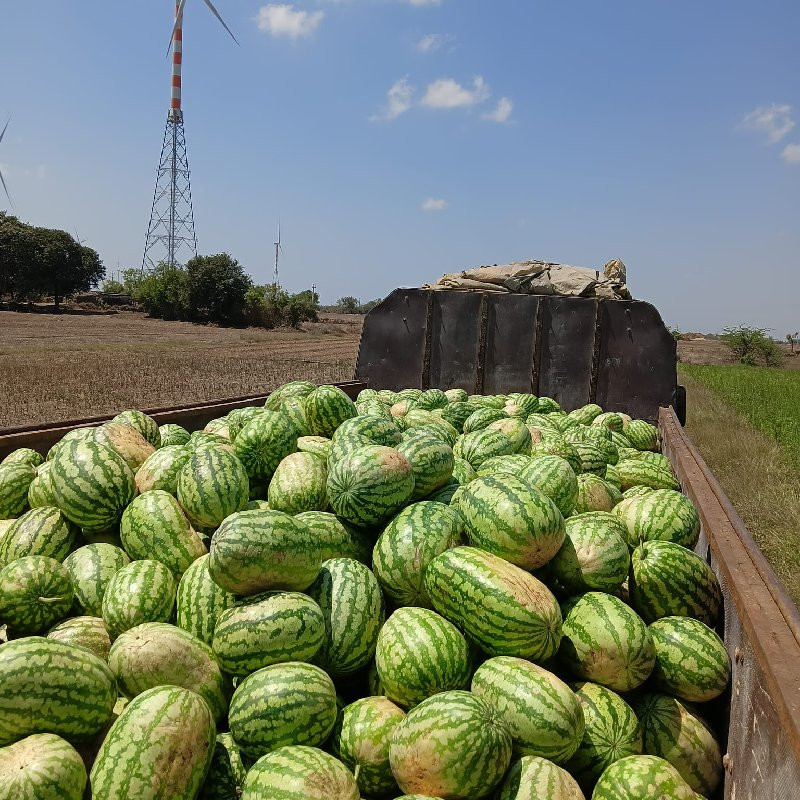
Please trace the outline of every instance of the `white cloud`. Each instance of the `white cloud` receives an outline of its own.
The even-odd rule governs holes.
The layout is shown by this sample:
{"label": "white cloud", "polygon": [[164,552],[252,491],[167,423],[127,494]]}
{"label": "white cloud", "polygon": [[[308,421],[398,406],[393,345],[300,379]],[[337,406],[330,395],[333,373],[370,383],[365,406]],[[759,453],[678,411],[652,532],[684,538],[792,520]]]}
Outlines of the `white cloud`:
{"label": "white cloud", "polygon": [[406,77],[395,82],[390,88],[387,93],[387,104],[383,111],[369,118],[373,121],[392,120],[409,110],[412,104],[412,100],[414,91],[414,87],[409,84]]}
{"label": "white cloud", "polygon": [[440,49],[445,42],[446,38],[443,34],[435,33],[423,35],[417,44],[417,50],[422,53],[431,53]]}
{"label": "white cloud", "polygon": [[779,105],[774,103],[768,106],[760,106],[749,113],[741,120],[741,127],[757,132],[764,135],[768,144],[773,144],[778,142],[786,136],[794,127],[795,123],[791,116],[792,110],[791,106],[787,104]]}
{"label": "white cloud", "polygon": [[446,199],[429,197],[422,204],[421,209],[428,212],[437,211],[443,211],[448,205]]}
{"label": "white cloud", "polygon": [[440,5],[442,0],[408,0],[409,4],[416,7],[433,6]]}
{"label": "white cloud", "polygon": [[498,102],[497,106],[492,110],[481,115],[482,119],[498,123],[507,123],[513,110],[513,103],[509,97],[502,97]]}
{"label": "white cloud", "polygon": [[800,164],[800,143],[795,144],[788,144],[783,150],[781,155],[784,160],[785,161],[790,164]]}
{"label": "white cloud", "polygon": [[311,12],[296,10],[293,4],[270,4],[261,7],[258,12],[257,23],[259,30],[276,37],[285,36],[295,40],[299,38],[311,35],[319,26],[324,16],[324,12],[320,10]]}
{"label": "white cloud", "polygon": [[469,107],[485,101],[491,94],[482,76],[476,76],[473,80],[473,85],[472,89],[464,87],[454,80],[449,78],[441,78],[428,85],[422,104],[427,107],[437,109],[449,109],[463,107]]}

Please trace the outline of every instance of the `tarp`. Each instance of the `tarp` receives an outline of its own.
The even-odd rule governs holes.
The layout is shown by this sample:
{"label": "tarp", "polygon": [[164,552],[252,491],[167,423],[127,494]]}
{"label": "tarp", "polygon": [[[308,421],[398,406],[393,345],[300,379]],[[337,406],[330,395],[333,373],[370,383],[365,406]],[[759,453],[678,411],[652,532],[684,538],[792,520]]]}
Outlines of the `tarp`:
{"label": "tarp", "polygon": [[628,300],[632,299],[626,284],[626,266],[620,259],[614,259],[606,264],[602,271],[592,269],[537,260],[521,261],[503,265],[480,266],[457,273],[444,274],[435,284],[426,284],[422,288],[438,290],[486,291],[544,295],[592,297],[607,299]]}

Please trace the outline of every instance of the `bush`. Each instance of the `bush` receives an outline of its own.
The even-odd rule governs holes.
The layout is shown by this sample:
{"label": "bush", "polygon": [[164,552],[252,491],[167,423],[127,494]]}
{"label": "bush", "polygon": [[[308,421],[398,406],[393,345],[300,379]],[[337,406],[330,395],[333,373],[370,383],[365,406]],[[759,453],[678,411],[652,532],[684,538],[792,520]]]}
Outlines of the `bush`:
{"label": "bush", "polygon": [[244,316],[246,294],[252,286],[252,280],[244,271],[239,262],[226,253],[207,256],[198,256],[189,260],[186,267],[189,306],[192,319],[197,321],[212,322],[224,325],[242,323]]}
{"label": "bush", "polygon": [[303,321],[316,321],[318,317],[319,305],[318,295],[307,290],[297,294],[291,295],[278,285],[272,284],[252,286],[248,291],[245,298],[245,317],[248,324],[269,328],[285,325],[296,327]]}
{"label": "bush", "polygon": [[149,315],[169,320],[190,320],[190,306],[188,278],[186,270],[180,267],[172,267],[162,262],[153,271],[143,274],[139,273],[139,277],[135,282],[131,281],[130,288],[134,299],[141,304]]}
{"label": "bush", "polygon": [[114,293],[118,294],[125,293],[125,287],[123,283],[114,279],[110,279],[103,282],[102,287],[102,291],[106,293]]}
{"label": "bush", "polygon": [[780,351],[775,341],[767,335],[770,329],[754,328],[740,325],[732,328],[725,328],[720,338],[728,345],[742,364],[751,365],[761,364],[774,367],[781,365],[782,359]]}
{"label": "bush", "polygon": [[356,297],[350,296],[346,296],[338,299],[336,306],[340,313],[349,314],[354,314],[359,313],[360,302]]}

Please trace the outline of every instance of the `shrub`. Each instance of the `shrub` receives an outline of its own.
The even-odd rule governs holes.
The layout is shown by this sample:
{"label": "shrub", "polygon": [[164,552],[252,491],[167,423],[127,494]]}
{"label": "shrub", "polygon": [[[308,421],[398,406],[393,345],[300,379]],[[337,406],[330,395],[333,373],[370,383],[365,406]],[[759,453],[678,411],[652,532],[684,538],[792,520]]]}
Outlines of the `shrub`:
{"label": "shrub", "polygon": [[780,350],[774,340],[767,335],[770,329],[758,328],[752,328],[742,325],[724,329],[721,338],[731,349],[741,363],[748,365],[763,364],[767,366],[780,366],[782,362]]}

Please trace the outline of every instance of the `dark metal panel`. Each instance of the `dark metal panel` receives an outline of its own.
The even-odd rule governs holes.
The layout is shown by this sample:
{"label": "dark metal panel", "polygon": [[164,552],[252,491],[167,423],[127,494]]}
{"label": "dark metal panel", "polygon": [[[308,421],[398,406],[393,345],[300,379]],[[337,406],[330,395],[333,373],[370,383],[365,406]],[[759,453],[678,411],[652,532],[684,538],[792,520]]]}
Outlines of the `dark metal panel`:
{"label": "dark metal panel", "polygon": [[540,300],[539,296],[512,294],[487,294],[488,315],[487,326],[486,360],[483,391],[487,394],[494,394],[512,392],[535,392],[534,377],[534,365],[536,353],[536,334]]}
{"label": "dark metal panel", "polygon": [[381,303],[366,316],[361,338],[355,374],[355,379],[367,381],[370,387],[398,390],[411,387],[422,388],[425,354],[425,336],[428,313],[428,291],[396,289]]}
{"label": "dark metal panel", "polygon": [[471,393],[475,393],[478,374],[480,339],[482,294],[470,292],[445,292],[435,291],[431,293],[432,303],[431,346],[430,359],[429,386],[437,388],[461,388]]}
{"label": "dark metal panel", "polygon": [[593,299],[568,297],[542,297],[539,312],[542,318],[540,350],[538,395],[552,397],[568,411],[590,402],[597,302]]}

